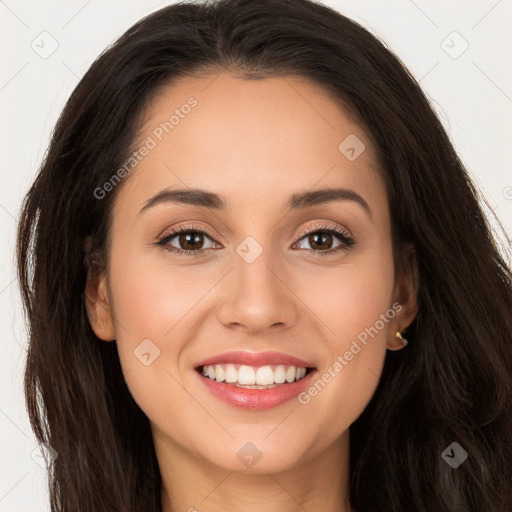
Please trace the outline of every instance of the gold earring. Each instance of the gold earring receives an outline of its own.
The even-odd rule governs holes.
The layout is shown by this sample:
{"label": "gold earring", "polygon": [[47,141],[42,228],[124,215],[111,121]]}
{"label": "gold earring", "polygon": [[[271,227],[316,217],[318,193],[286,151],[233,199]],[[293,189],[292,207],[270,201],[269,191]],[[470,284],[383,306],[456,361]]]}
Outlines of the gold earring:
{"label": "gold earring", "polygon": [[397,331],[395,335],[395,339],[400,341],[400,346],[396,347],[386,347],[390,350],[394,351],[403,349],[408,344],[408,340],[402,337],[400,331]]}
{"label": "gold earring", "polygon": [[402,337],[401,333],[398,330],[395,336],[395,337],[400,339],[402,342],[404,348],[408,343],[408,341],[407,339]]}

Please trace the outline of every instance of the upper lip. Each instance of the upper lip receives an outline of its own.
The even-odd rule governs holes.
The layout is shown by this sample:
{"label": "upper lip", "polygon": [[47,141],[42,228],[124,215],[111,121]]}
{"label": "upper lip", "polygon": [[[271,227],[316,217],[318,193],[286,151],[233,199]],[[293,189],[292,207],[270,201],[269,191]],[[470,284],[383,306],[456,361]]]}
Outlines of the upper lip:
{"label": "upper lip", "polygon": [[210,357],[197,363],[194,368],[198,368],[206,365],[225,364],[230,363],[251,366],[280,365],[286,365],[300,367],[316,367],[311,363],[287,354],[275,351],[268,351],[255,353],[247,351],[231,351]]}

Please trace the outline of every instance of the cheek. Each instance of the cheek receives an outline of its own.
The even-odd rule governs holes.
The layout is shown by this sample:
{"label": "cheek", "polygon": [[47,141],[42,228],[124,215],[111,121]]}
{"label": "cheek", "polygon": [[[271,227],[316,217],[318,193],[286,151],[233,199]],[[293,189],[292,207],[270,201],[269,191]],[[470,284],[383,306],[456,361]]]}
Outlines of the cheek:
{"label": "cheek", "polygon": [[170,380],[169,375],[164,372],[165,368],[172,372],[186,339],[175,335],[180,321],[184,319],[198,298],[198,291],[184,285],[179,273],[168,268],[151,266],[142,254],[119,249],[111,254],[110,286],[114,291],[113,310],[117,344],[119,356],[125,377],[135,399],[143,391],[153,389],[164,389],[162,380]]}
{"label": "cheek", "polygon": [[389,325],[388,321],[383,323],[378,320],[390,310],[389,316],[394,316],[392,301],[394,282],[394,274],[392,254],[385,246],[373,251],[367,251],[360,257],[356,257],[339,265],[317,270],[314,276],[306,280],[297,280],[294,284],[294,289],[299,297],[303,297],[309,309],[319,321],[318,326],[329,342],[331,349],[337,352],[344,350],[348,343],[366,329],[371,327],[378,321],[378,328],[384,338]]}
{"label": "cheek", "polygon": [[[112,256],[111,286],[115,291],[115,310],[116,320],[120,325],[121,329],[119,333],[123,337],[128,330],[131,337],[140,341],[145,338],[151,338],[162,341],[171,337],[173,329],[177,323],[181,321],[199,300],[204,293],[200,285],[201,281],[194,277],[194,270],[155,264],[150,258],[145,258],[143,254],[125,254],[118,257]],[[197,285],[191,285],[191,277]]]}
{"label": "cheek", "polygon": [[[319,341],[324,341],[330,354],[323,367],[319,368],[318,377],[302,397],[301,402],[312,416],[316,416],[324,426],[326,437],[333,436],[347,428],[361,414],[373,395],[378,384],[386,353],[386,340],[397,310],[392,305],[392,298],[394,277],[392,253],[381,249],[373,255],[369,253],[354,264],[329,269],[324,278],[320,275],[297,292],[298,296],[307,297],[307,305],[317,316],[315,323],[320,330]],[[316,286],[312,287],[311,282],[315,282]]]}
{"label": "cheek", "polygon": [[204,291],[199,286],[190,286],[190,276],[175,268],[151,266],[150,262],[138,255],[120,251],[111,255],[110,285],[115,292],[114,309],[118,351],[125,380],[132,397],[152,422],[158,425],[168,425],[170,417],[179,417],[180,421],[173,427],[176,435],[186,436],[186,426],[197,420],[192,413],[197,410],[197,404],[181,385],[181,377],[177,366],[183,347],[187,344],[190,333],[184,335],[183,326],[190,325],[190,319],[194,311],[193,307],[209,288],[205,284]]}

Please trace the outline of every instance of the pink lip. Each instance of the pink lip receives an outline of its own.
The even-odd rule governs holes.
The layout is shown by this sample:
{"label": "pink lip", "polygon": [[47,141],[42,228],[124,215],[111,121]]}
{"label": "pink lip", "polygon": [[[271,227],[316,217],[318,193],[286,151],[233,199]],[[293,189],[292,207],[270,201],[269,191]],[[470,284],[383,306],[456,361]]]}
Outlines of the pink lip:
{"label": "pink lip", "polygon": [[241,388],[224,382],[217,382],[202,375],[200,371],[202,366],[220,364],[234,364],[251,366],[280,365],[285,365],[298,367],[315,368],[315,365],[301,359],[280,352],[270,351],[256,353],[245,351],[231,351],[200,361],[195,365],[196,373],[205,387],[216,397],[233,406],[245,409],[256,410],[263,410],[276,407],[294,398],[310,385],[313,377],[317,373],[315,370],[311,371],[303,378],[292,383],[284,383],[272,388],[260,389]]}
{"label": "pink lip", "polygon": [[201,367],[206,365],[223,364],[240,364],[250,366],[283,365],[301,367],[314,367],[315,365],[292,356],[282,353],[274,351],[270,351],[255,353],[244,351],[230,351],[209,358],[196,363],[195,368]]}
{"label": "pink lip", "polygon": [[223,382],[217,382],[196,372],[201,381],[208,390],[216,397],[222,400],[232,406],[244,409],[257,410],[264,410],[273,408],[283,404],[295,398],[311,384],[313,377],[318,371],[314,370],[309,373],[303,378],[292,383],[280,384],[273,388],[263,389],[252,389],[240,388],[234,385]]}

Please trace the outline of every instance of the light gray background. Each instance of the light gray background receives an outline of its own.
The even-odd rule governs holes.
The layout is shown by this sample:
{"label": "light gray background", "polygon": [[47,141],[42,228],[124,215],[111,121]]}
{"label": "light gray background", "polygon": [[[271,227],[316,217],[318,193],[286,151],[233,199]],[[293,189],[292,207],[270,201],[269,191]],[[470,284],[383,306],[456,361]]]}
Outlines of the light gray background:
{"label": "light gray background", "polygon": [[[103,49],[141,17],[171,2],[104,0],[30,1],[0,0],[0,33],[2,52],[0,75],[1,140],[2,154],[0,200],[0,326],[2,334],[0,425],[1,438],[0,491],[0,512],[48,510],[45,472],[30,455],[37,445],[29,425],[22,394],[26,334],[14,272],[14,256],[15,226],[22,197],[33,179],[46,149],[52,128],[66,100],[80,78]],[[510,30],[512,14],[512,0],[447,1],[403,0],[333,0],[323,2],[356,20],[384,39],[417,78],[434,103],[443,123],[473,178],[502,222],[508,233],[512,237],[512,50]]]}

